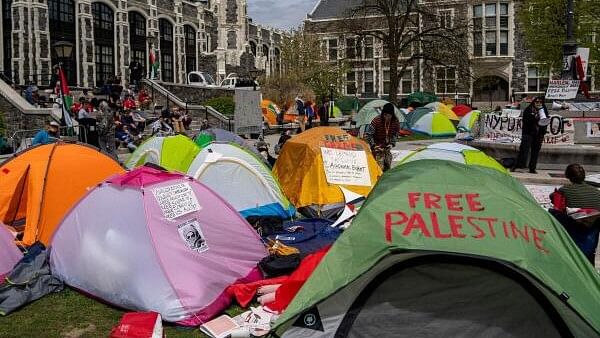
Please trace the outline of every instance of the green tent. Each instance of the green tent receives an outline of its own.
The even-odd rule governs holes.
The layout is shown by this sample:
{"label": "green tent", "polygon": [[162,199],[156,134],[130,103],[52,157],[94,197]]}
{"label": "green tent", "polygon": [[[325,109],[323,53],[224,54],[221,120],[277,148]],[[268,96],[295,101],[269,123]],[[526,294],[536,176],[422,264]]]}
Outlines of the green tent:
{"label": "green tent", "polygon": [[417,91],[419,92],[414,92],[408,95],[407,100],[408,103],[416,102],[417,103],[424,105],[434,102],[438,101],[439,99],[438,98],[435,94],[427,92],[423,92]]}
{"label": "green tent", "polygon": [[[375,117],[380,114],[380,109],[386,104],[390,102],[378,99],[369,102],[364,106],[360,110],[356,116],[356,125],[359,126],[370,124]],[[395,106],[394,107],[395,114],[401,124],[405,124],[405,118],[403,113]]]}
{"label": "green tent", "polygon": [[429,108],[421,107],[419,107],[406,115],[406,120],[409,127],[411,127],[423,116],[429,113],[433,112],[433,110]]}
{"label": "green tent", "polygon": [[334,244],[275,325],[274,332],[280,337],[445,337],[465,336],[474,337],[598,337],[600,333],[600,277],[562,227],[548,212],[541,208],[527,190],[513,177],[492,169],[444,161],[422,160],[395,167],[381,178],[350,226]]}
{"label": "green tent", "polygon": [[183,135],[165,137],[152,137],[138,147],[125,163],[125,167],[129,169],[148,163],[152,163],[160,166],[168,170],[173,170],[185,173],[196,156],[200,151],[200,147],[194,143],[191,139]]}

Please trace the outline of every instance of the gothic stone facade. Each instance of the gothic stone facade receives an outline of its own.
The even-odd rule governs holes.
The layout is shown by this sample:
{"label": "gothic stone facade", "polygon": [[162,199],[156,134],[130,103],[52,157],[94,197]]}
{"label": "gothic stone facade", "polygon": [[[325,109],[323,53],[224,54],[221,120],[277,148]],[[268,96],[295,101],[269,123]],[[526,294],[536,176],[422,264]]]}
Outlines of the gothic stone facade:
{"label": "gothic stone facade", "polygon": [[[530,54],[524,47],[523,35],[515,16],[521,6],[521,1],[499,0],[421,0],[425,5],[437,12],[440,23],[449,24],[464,20],[469,23],[468,41],[470,52],[471,76],[462,77],[451,67],[429,67],[422,61],[415,61],[402,76],[399,85],[399,93],[402,98],[414,91],[424,91],[435,92],[438,96],[454,98],[458,97],[460,101],[470,101],[483,106],[492,102],[496,105],[514,98],[519,99],[521,95],[540,95],[545,91],[549,78],[536,64],[528,61]],[[342,22],[352,6],[360,5],[360,0],[349,0],[342,2],[331,0],[320,0],[305,21],[304,29],[317,34],[328,52],[329,61],[347,60],[350,64],[351,69],[347,76],[344,91],[346,95],[366,98],[388,96],[389,76],[387,69],[388,60],[385,56],[381,41],[366,38],[358,45],[355,34],[345,31]],[[372,22],[381,22],[382,18],[372,18]],[[594,83],[590,83],[590,87],[594,90]]]}
{"label": "gothic stone facade", "polygon": [[[0,0],[3,9],[1,29],[0,54],[2,70],[18,84],[36,83],[43,84],[48,82],[53,65],[61,63],[65,69],[71,86],[91,88],[100,86],[112,77],[119,76],[127,84],[130,62],[137,59],[144,67],[144,73],[149,74],[150,49],[155,50],[160,62],[160,79],[164,82],[185,83],[189,71],[208,71],[215,79],[223,78],[229,72],[246,73],[250,70],[257,69],[270,73],[277,70],[282,32],[253,24],[246,12],[246,0],[208,0],[204,1],[168,0]],[[74,46],[71,58],[59,58],[55,47],[57,42],[68,42]]]}

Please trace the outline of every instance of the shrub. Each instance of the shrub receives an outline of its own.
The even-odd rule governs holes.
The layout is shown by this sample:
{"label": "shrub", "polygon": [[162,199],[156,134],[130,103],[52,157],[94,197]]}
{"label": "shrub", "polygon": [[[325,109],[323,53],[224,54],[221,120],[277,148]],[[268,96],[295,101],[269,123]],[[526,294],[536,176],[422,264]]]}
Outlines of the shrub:
{"label": "shrub", "polygon": [[212,98],[202,103],[206,106],[210,106],[215,109],[222,114],[229,117],[233,117],[235,109],[235,105],[234,98],[229,96],[221,96],[219,97]]}

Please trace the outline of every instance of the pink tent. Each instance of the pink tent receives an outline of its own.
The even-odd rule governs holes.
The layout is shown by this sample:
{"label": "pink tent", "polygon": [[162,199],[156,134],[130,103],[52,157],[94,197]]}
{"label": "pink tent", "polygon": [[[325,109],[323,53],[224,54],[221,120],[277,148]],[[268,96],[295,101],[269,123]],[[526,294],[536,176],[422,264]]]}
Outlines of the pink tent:
{"label": "pink tent", "polygon": [[0,221],[0,284],[2,284],[5,276],[9,274],[12,270],[15,264],[21,259],[23,255],[16,245],[14,236],[10,232],[10,231],[3,226]]}
{"label": "pink tent", "polygon": [[198,325],[209,320],[228,306],[230,301],[224,290],[237,281],[254,281],[261,277],[256,266],[268,254],[256,232],[237,212],[210,189],[196,181],[180,174],[168,173],[146,167],[140,167],[126,174],[114,177],[89,192],[67,215],[54,235],[51,254],[51,264],[54,274],[73,287],[118,306],[133,310],[159,312],[164,320],[190,326]]}

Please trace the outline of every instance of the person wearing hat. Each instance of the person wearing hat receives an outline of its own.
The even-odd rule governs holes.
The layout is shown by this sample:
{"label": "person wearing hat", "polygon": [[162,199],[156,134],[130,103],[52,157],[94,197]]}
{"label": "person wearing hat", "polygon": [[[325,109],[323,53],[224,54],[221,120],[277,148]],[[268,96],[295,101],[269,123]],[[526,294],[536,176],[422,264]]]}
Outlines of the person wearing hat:
{"label": "person wearing hat", "polygon": [[538,158],[547,129],[550,120],[548,115],[548,111],[541,97],[536,97],[523,112],[522,117],[522,134],[518,157],[514,165],[510,170],[514,172],[518,168],[525,168],[529,156],[529,172],[535,174],[538,172],[536,170]]}
{"label": "person wearing hat", "polygon": [[373,153],[377,161],[384,172],[391,168],[392,157],[391,148],[394,147],[400,132],[400,124],[398,119],[395,114],[395,106],[391,103],[386,103],[383,107],[381,114],[373,119],[365,132],[365,139],[370,146]]}
{"label": "person wearing hat", "polygon": [[32,146],[44,144],[48,144],[56,142],[60,139],[59,131],[59,127],[60,127],[59,123],[55,121],[52,121],[46,124],[46,128],[39,131],[34,137],[32,142]]}

